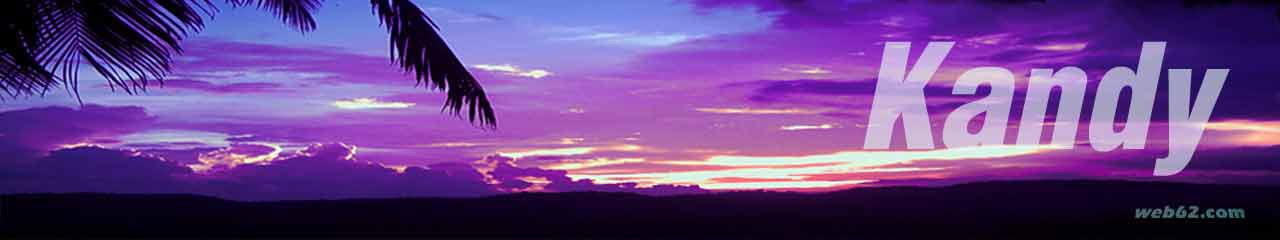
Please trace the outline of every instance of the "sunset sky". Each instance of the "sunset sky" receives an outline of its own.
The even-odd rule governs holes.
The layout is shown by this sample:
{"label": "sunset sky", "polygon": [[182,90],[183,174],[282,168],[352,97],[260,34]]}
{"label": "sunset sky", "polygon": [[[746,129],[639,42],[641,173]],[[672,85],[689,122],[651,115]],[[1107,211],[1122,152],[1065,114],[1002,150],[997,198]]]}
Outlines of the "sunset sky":
{"label": "sunset sky", "polygon": [[[816,191],[879,185],[935,185],[997,179],[1109,179],[1280,184],[1280,84],[1275,83],[1280,27],[1274,7],[1153,5],[1126,1],[1055,1],[1035,3],[828,0],[528,1],[416,0],[434,18],[446,40],[487,90],[498,114],[498,129],[487,130],[440,111],[444,95],[419,86],[388,59],[387,34],[364,1],[332,0],[319,10],[315,32],[298,33],[262,10],[222,6],[203,31],[186,40],[169,78],[136,96],[114,91],[91,68],[83,67],[79,90],[84,106],[62,89],[0,102],[0,154],[10,156],[0,174],[2,192],[93,191],[126,192],[189,192],[244,199],[286,199],[366,196],[469,196],[520,191],[627,191],[656,194],[747,189]],[[954,108],[977,97],[951,95],[951,85],[961,72],[980,66],[1006,67],[1017,76],[1017,92],[1006,137],[1013,144],[1029,69],[1076,66],[1086,70],[1089,83],[1075,148],[1040,145],[941,148],[942,122]],[[926,91],[937,150],[907,151],[899,129],[889,152],[861,149],[885,42],[912,42],[911,63],[930,40],[956,42]],[[1135,67],[1144,41],[1165,41],[1167,48],[1146,149],[1097,152],[1089,147],[1087,128],[1096,82],[1112,66]],[[1167,83],[1163,77],[1169,68],[1192,68],[1195,89],[1207,68],[1231,68],[1201,145],[1185,171],[1170,177],[1151,176],[1155,160],[1167,153]],[[1052,126],[1042,131],[1047,141]]]}

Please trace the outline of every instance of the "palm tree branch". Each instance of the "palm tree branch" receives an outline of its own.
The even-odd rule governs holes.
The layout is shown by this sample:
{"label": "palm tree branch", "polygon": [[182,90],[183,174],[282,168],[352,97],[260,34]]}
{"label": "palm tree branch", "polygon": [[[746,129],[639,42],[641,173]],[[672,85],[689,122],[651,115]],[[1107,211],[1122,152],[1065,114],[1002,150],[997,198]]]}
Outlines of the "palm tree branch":
{"label": "palm tree branch", "polygon": [[234,6],[239,7],[254,5],[259,9],[267,11],[276,16],[289,25],[302,32],[313,31],[316,27],[316,23],[312,15],[313,11],[319,8],[321,0],[228,0],[227,2]]}
{"label": "palm tree branch", "polygon": [[[203,26],[203,17],[217,10],[209,0],[124,0],[102,1],[72,0],[15,0],[0,2],[0,74],[0,90],[12,96],[42,93],[61,83],[78,96],[77,84],[80,65],[88,65],[106,80],[113,89],[118,88],[129,94],[145,90],[150,80],[161,81],[170,70],[172,55],[181,53],[180,42],[191,32],[199,31]],[[375,12],[390,33],[391,57],[404,71],[414,73],[416,82],[429,88],[444,91],[447,96],[442,110],[460,116],[465,108],[468,120],[486,127],[496,127],[496,117],[482,87],[450,49],[429,17],[409,0],[371,0]],[[307,31],[316,28],[311,12],[318,8],[321,0],[226,0],[234,6],[256,5],[260,9],[267,10],[297,29]]]}
{"label": "palm tree branch", "polygon": [[52,73],[40,65],[35,48],[40,43],[42,15],[36,10],[41,9],[44,4],[39,2],[15,1],[0,2],[0,26],[0,71],[3,75],[0,79],[0,90],[12,97],[24,94],[28,95],[44,91],[57,84]]}
{"label": "palm tree branch", "polygon": [[[10,28],[18,31],[11,35],[0,35],[0,43],[3,47],[5,63],[0,65],[6,75],[3,90],[11,94],[41,92],[60,83],[74,90],[77,85],[80,64],[87,64],[105,78],[113,89],[118,87],[131,94],[138,90],[144,90],[149,80],[161,80],[169,71],[172,54],[181,52],[180,42],[188,32],[197,31],[204,25],[199,10],[211,5],[207,1],[187,0],[145,0],[89,1],[54,0],[50,1],[14,1],[4,3],[6,8],[30,13],[31,17],[19,15],[4,20]],[[24,77],[27,84],[13,84],[8,80]],[[22,69],[32,69],[30,74],[21,74]]]}
{"label": "palm tree branch", "polygon": [[447,96],[442,110],[461,116],[461,111],[466,108],[468,120],[486,127],[496,127],[496,117],[482,87],[450,49],[445,41],[437,32],[437,28],[427,15],[409,0],[371,0],[372,7],[390,33],[391,57],[406,72],[413,72],[418,83],[445,92]]}
{"label": "palm tree branch", "polygon": [[[71,29],[63,29],[62,34],[74,34],[74,41],[70,42],[73,51],[79,53],[77,57],[84,60],[108,80],[113,88],[118,86],[126,92],[131,94],[138,90],[144,90],[149,80],[161,80],[169,72],[172,53],[181,53],[180,42],[189,31],[199,30],[204,22],[194,6],[200,2],[176,0],[155,0],[153,1],[126,1],[116,2],[104,1],[78,2],[74,7],[58,8],[67,11],[65,18],[79,25]],[[67,67],[76,67],[76,63],[68,63]],[[61,55],[65,58],[73,55]],[[73,77],[67,79],[74,81]]]}

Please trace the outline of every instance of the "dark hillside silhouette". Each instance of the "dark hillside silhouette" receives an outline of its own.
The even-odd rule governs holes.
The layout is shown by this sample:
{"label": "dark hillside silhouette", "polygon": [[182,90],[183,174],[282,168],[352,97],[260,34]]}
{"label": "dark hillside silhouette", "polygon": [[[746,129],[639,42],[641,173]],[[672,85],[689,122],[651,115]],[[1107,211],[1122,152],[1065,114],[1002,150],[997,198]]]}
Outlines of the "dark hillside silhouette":
{"label": "dark hillside silhouette", "polygon": [[[1214,239],[1251,238],[1274,239],[1280,231],[1280,187],[1112,181],[1026,181],[971,183],[939,188],[909,187],[867,188],[817,194],[765,192],[744,192],[658,197],[631,194],[586,192],[513,194],[482,198],[428,198],[255,202],[240,202],[188,195],[50,194],[11,195],[3,197],[3,233],[8,236],[255,236],[405,236],[428,237],[559,237],[582,236],[605,237],[654,237],[769,236],[785,238],[811,236],[844,236],[982,238],[995,237],[1042,238],[1129,235],[1153,238],[1183,238],[1207,235]],[[1186,220],[1166,219],[1134,219],[1134,208],[1156,208],[1168,205],[1197,205],[1201,207],[1245,208],[1247,219]]]}

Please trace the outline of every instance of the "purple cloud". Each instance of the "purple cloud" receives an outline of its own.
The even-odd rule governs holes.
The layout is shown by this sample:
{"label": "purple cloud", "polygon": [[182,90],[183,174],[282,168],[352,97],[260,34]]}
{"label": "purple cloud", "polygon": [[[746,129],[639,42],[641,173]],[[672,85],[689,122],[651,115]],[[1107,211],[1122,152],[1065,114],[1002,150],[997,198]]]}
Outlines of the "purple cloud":
{"label": "purple cloud", "polygon": [[188,185],[177,178],[192,173],[189,168],[164,159],[131,151],[106,149],[98,147],[76,147],[51,151],[48,156],[31,161],[18,163],[6,166],[1,172],[4,180],[0,182],[0,192],[9,193],[38,192],[102,192],[125,193],[176,193],[189,191]]}
{"label": "purple cloud", "polygon": [[263,93],[283,90],[280,83],[258,82],[230,83],[228,84],[217,84],[206,81],[183,79],[170,79],[164,81],[162,87],[166,89],[180,89],[222,94],[245,93]]}
{"label": "purple cloud", "polygon": [[88,104],[77,109],[56,106],[0,112],[0,153],[6,157],[5,161],[31,158],[55,148],[59,145],[86,142],[90,143],[108,141],[113,137],[143,129],[152,123],[155,117],[149,115],[140,107],[110,107]]}
{"label": "purple cloud", "polygon": [[250,164],[198,173],[178,163],[154,156],[126,150],[115,150],[96,147],[84,147],[56,150],[47,157],[5,169],[0,191],[7,193],[56,192],[184,193],[205,194],[235,199],[254,200],[433,196],[478,196],[498,193],[484,181],[483,175],[473,169],[446,164],[434,165],[429,168],[410,167],[400,171],[369,162],[359,161],[353,157],[354,147],[342,144],[316,144],[287,157],[264,164]]}
{"label": "purple cloud", "polygon": [[[1122,1],[1063,1],[993,4],[989,1],[687,0],[709,20],[728,15],[757,15],[752,22],[770,21],[764,29],[686,33],[696,37],[628,51],[621,55],[607,51],[608,46],[567,41],[505,41],[508,37],[458,28],[447,35],[480,41],[455,41],[486,86],[504,121],[499,131],[479,131],[434,110],[442,96],[412,87],[412,78],[396,70],[381,52],[299,45],[262,38],[197,39],[188,42],[186,54],[175,62],[174,78],[152,96],[96,98],[102,102],[144,106],[161,120],[125,121],[151,118],[139,108],[132,118],[93,115],[92,108],[31,109],[0,114],[0,152],[27,165],[60,146],[79,143],[101,144],[113,148],[134,148],[181,166],[218,165],[178,177],[186,191],[249,199],[274,199],[427,195],[481,195],[509,191],[564,191],[699,192],[698,188],[679,186],[640,187],[627,181],[649,185],[681,181],[630,176],[598,177],[609,174],[662,175],[740,169],[736,167],[695,165],[718,156],[809,156],[859,150],[884,41],[912,41],[913,61],[926,41],[953,41],[957,44],[926,92],[934,120],[975,97],[951,97],[950,83],[963,71],[980,66],[998,66],[1012,69],[1018,80],[1011,125],[1020,117],[1027,72],[1032,68],[1083,67],[1095,87],[1104,70],[1117,66],[1134,66],[1142,41],[1168,41],[1164,68],[1194,68],[1198,80],[1206,68],[1232,68],[1211,121],[1238,120],[1225,128],[1209,130],[1186,174],[1168,179],[1237,182],[1267,182],[1276,167],[1244,156],[1271,156],[1270,150],[1238,147],[1273,144],[1280,113],[1266,108],[1280,103],[1280,85],[1268,81],[1279,73],[1270,59],[1280,53],[1273,8],[1232,5],[1192,9],[1178,4]],[[1165,150],[1166,84],[1157,93],[1147,150],[1115,154],[1084,151],[984,161],[921,161],[902,166],[940,169],[893,172],[837,172],[809,177],[836,182],[873,179],[917,183],[1029,178],[1126,178],[1149,175],[1151,162]],[[699,184],[748,183],[740,186],[784,186],[790,179],[767,179],[745,171]],[[584,148],[587,153],[486,159],[477,167],[472,161],[496,154]],[[591,30],[602,38],[623,37],[633,29]],[[1086,93],[1081,123],[1089,121],[1094,92]],[[351,157],[352,146],[331,144],[309,147],[314,142],[341,142],[360,146],[358,157]],[[1217,157],[1217,150],[1233,151],[1243,156]],[[542,16],[519,15],[522,21],[539,21]],[[1058,100],[1050,100],[1049,116],[1052,120]],[[616,145],[634,146],[634,150],[608,150]],[[629,18],[652,25],[654,17]],[[674,4],[675,11],[687,11],[688,4]],[[786,131],[791,126],[820,131]],[[720,12],[724,7],[750,10]],[[540,68],[555,75],[532,72]]]}
{"label": "purple cloud", "polygon": [[477,174],[471,174],[455,168],[432,169],[414,168],[402,172],[375,163],[357,160],[354,156],[355,147],[339,143],[326,144],[316,144],[302,150],[291,156],[272,161],[268,164],[243,165],[211,174],[209,183],[213,195],[253,199],[316,199],[423,196],[476,196],[497,193]]}
{"label": "purple cloud", "polygon": [[[9,165],[1,173],[0,193],[82,192],[151,193],[183,193],[204,194],[240,200],[371,198],[427,196],[480,196],[497,194],[513,188],[526,188],[533,185],[521,179],[537,178],[550,180],[540,191],[590,191],[633,192],[656,195],[702,193],[707,192],[695,186],[662,185],[638,188],[634,183],[614,184],[596,184],[589,180],[574,180],[567,177],[565,171],[515,167],[509,161],[497,162],[497,168],[485,174],[469,163],[453,162],[433,164],[425,167],[411,166],[398,169],[371,162],[359,160],[355,157],[356,147],[339,143],[312,145],[288,156],[264,162],[246,163],[196,172],[186,165],[157,156],[130,150],[118,150],[89,146],[55,150],[46,157]],[[265,149],[248,146],[241,146],[215,150],[200,155],[239,153],[261,154]]]}
{"label": "purple cloud", "polygon": [[566,192],[577,191],[624,192],[631,192],[654,195],[694,194],[710,192],[695,185],[657,185],[646,187],[640,187],[633,183],[598,184],[590,179],[581,179],[575,180],[568,176],[566,170],[553,170],[537,168],[526,168],[518,167],[513,158],[495,155],[487,157],[479,161],[483,165],[491,169],[488,174],[503,189],[509,191],[529,191],[527,190]]}
{"label": "purple cloud", "polygon": [[[1269,63],[1272,56],[1280,55],[1280,48],[1273,43],[1280,39],[1273,8],[1248,5],[1207,6],[1192,7],[1179,4],[1121,1],[1051,2],[1023,1],[969,1],[947,2],[925,1],[834,1],[697,0],[689,2],[704,10],[748,7],[761,13],[775,15],[773,24],[765,32],[716,36],[651,54],[634,62],[635,74],[661,73],[663,79],[691,78],[706,81],[739,82],[744,79],[789,80],[809,79],[820,82],[832,79],[875,79],[882,49],[881,43],[889,41],[911,41],[916,52],[927,41],[953,41],[957,43],[931,84],[946,89],[959,72],[978,66],[997,66],[1009,68],[1018,76],[1019,87],[1023,89],[1030,68],[1054,68],[1077,66],[1087,70],[1092,89],[1105,71],[1116,66],[1135,67],[1141,42],[1164,41],[1169,43],[1162,69],[1187,68],[1194,69],[1193,86],[1197,87],[1204,70],[1210,68],[1230,68],[1231,72],[1214,114],[1223,118],[1280,118],[1278,111],[1257,111],[1255,103],[1280,104],[1280,85],[1267,83],[1270,78],[1280,73]],[[782,74],[786,67],[795,64],[819,66],[831,73],[818,80],[811,76]],[[1154,117],[1163,118],[1167,84],[1161,84]],[[767,100],[778,96],[756,94],[749,97],[753,100]],[[810,88],[812,94],[837,90]],[[1168,28],[1189,29],[1185,31],[1159,31]],[[949,91],[928,96],[950,96]]]}
{"label": "purple cloud", "polygon": [[[368,55],[333,48],[285,46],[245,42],[205,39],[200,39],[187,43],[191,50],[184,54],[186,58],[175,66],[174,77],[192,82],[179,82],[179,87],[189,89],[219,93],[269,90],[281,86],[304,87],[316,84],[331,84],[350,83],[413,87],[413,79],[391,66],[389,61],[383,56]],[[510,78],[499,74],[487,74],[481,71],[475,71],[487,84]],[[231,83],[224,83],[229,79],[241,79],[253,82]],[[165,86],[170,87],[167,81]]]}

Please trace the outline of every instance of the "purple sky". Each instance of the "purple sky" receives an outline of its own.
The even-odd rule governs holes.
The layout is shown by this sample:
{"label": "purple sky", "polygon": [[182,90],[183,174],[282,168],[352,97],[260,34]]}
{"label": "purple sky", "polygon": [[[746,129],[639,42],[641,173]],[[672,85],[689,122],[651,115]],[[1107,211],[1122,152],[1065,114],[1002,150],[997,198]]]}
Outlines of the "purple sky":
{"label": "purple sky", "polygon": [[[1273,7],[1247,5],[1203,7],[1118,1],[1058,1],[1012,4],[960,1],[773,1],[765,0],[611,1],[588,4],[578,1],[417,1],[440,25],[443,35],[485,87],[498,112],[498,130],[488,132],[439,111],[443,95],[417,87],[387,59],[386,34],[363,1],[328,1],[317,14],[318,31],[298,34],[260,10],[223,8],[203,32],[187,40],[170,79],[137,96],[114,92],[89,68],[83,68],[80,90],[85,106],[61,90],[0,103],[0,154],[4,154],[1,192],[189,192],[244,199],[286,199],[383,196],[469,196],[518,191],[628,191],[659,194],[728,189],[824,190],[875,185],[932,185],[991,179],[1128,179],[1230,183],[1280,184],[1280,109],[1280,84],[1273,83],[1280,46],[1280,26]],[[899,130],[891,152],[861,150],[884,42],[913,42],[912,63],[928,41],[952,41],[956,43],[926,91],[935,138],[950,110],[975,98],[949,95],[957,74],[979,66],[1001,66],[1015,72],[1018,92],[1007,136],[1012,144],[1029,69],[1076,66],[1086,70],[1090,82],[1076,148],[1065,151],[1028,145],[907,152]],[[1195,157],[1185,171],[1170,177],[1151,177],[1154,159],[1165,155],[1167,86],[1162,75],[1146,149],[1098,153],[1088,147],[1087,126],[1096,82],[1112,66],[1134,67],[1143,41],[1168,42],[1163,68],[1191,68],[1197,89],[1205,68],[1232,69]]]}

